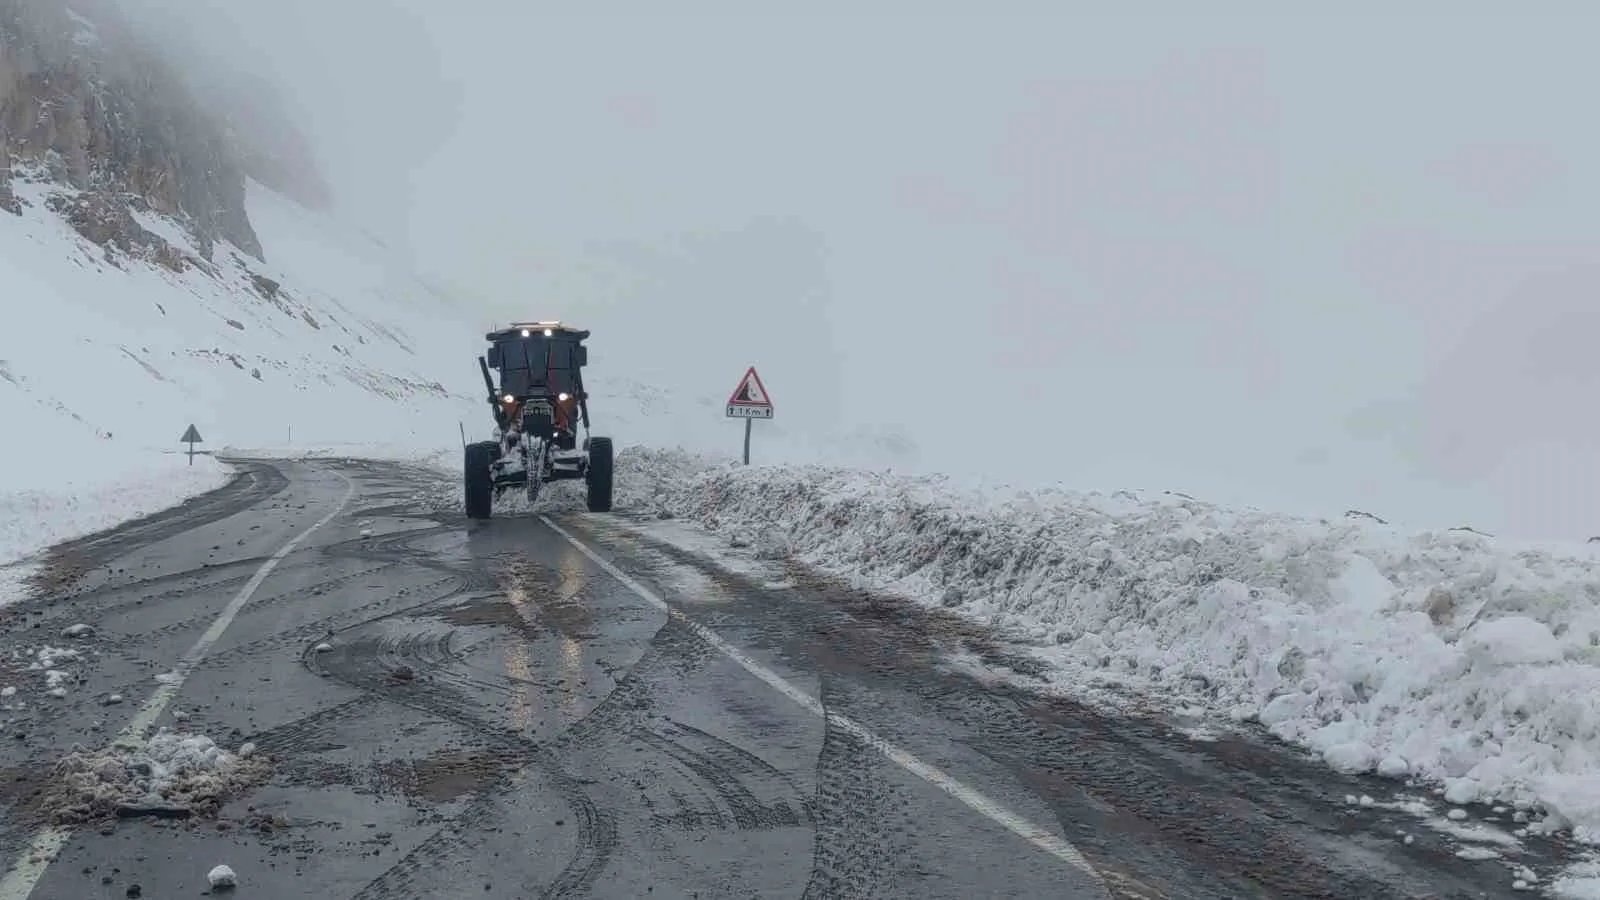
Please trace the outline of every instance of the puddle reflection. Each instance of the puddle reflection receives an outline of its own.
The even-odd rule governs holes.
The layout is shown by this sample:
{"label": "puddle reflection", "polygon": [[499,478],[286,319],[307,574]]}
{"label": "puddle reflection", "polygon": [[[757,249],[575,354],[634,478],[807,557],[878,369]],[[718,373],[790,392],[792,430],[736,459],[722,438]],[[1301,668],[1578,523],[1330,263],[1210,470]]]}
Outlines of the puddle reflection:
{"label": "puddle reflection", "polygon": [[[567,634],[550,615],[549,607],[574,603],[587,584],[588,570],[583,556],[570,548],[558,556],[555,579],[548,577],[551,573],[525,560],[519,560],[501,571],[500,580],[505,599],[520,618],[557,642],[558,713],[563,725],[570,725],[582,719],[589,710],[580,689],[584,684],[585,650],[581,641]],[[535,677],[534,648],[532,640],[512,639],[504,642],[503,663],[506,673],[520,689],[514,692],[508,714],[512,726],[520,730],[531,730],[535,723],[535,709],[542,705],[533,691],[547,691],[542,679]]]}
{"label": "puddle reflection", "polygon": [[[539,688],[535,682],[531,648],[529,641],[514,638],[503,642],[505,671],[514,687],[508,715],[511,726],[521,731],[530,731],[534,723],[534,691]],[[502,579],[506,600],[520,618],[531,624],[538,617],[530,606],[526,588],[507,573]]]}

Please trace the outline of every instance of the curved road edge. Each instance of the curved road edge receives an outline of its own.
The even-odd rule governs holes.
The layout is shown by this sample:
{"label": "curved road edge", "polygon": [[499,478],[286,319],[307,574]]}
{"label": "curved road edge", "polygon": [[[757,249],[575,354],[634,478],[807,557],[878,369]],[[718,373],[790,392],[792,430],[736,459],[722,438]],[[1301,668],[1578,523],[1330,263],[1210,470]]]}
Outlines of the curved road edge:
{"label": "curved road edge", "polygon": [[32,568],[20,581],[25,594],[10,606],[18,609],[46,600],[51,596],[72,590],[86,573],[140,548],[242,512],[283,491],[290,483],[272,460],[217,457],[217,461],[234,469],[236,473],[223,485],[154,512],[126,520],[110,527],[59,542],[7,566]]}

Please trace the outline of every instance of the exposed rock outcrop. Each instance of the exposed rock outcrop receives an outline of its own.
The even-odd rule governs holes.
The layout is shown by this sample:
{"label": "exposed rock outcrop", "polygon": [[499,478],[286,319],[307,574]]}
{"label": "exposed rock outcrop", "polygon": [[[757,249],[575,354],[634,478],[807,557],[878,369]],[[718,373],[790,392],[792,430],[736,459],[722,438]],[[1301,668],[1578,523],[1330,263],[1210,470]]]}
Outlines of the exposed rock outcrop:
{"label": "exposed rock outcrop", "polygon": [[[166,244],[143,230],[131,216],[114,208],[130,197],[143,198],[152,209],[189,224],[198,250],[209,261],[215,240],[226,240],[260,260],[263,251],[245,210],[246,167],[236,127],[218,117],[190,91],[179,74],[127,28],[112,0],[0,0],[0,148],[0,207],[15,210],[10,164],[16,162],[80,193],[58,205],[79,232],[105,246],[145,248]],[[309,165],[309,155],[269,147],[253,155],[267,169]],[[292,181],[291,176],[277,172],[267,180]],[[169,252],[162,264],[181,265]],[[298,163],[271,162],[288,158]]]}
{"label": "exposed rock outcrop", "polygon": [[9,153],[5,151],[8,143],[4,129],[0,126],[0,211],[7,212],[17,216],[21,213],[21,209],[15,197],[13,189]]}
{"label": "exposed rock outcrop", "polygon": [[47,202],[49,208],[60,215],[82,236],[100,246],[120,250],[126,255],[151,261],[176,272],[184,272],[187,267],[185,254],[161,237],[145,229],[132,214],[129,200],[103,192],[85,192],[72,196],[60,194],[51,196]]}

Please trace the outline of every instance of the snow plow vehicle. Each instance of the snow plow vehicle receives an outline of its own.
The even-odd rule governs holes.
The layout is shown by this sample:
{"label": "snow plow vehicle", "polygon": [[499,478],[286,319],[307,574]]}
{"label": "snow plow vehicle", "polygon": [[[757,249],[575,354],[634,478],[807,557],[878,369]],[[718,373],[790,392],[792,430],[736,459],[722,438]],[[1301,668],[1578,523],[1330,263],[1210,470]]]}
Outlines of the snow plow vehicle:
{"label": "snow plow vehicle", "polygon": [[[544,484],[560,480],[585,479],[587,507],[591,512],[609,512],[612,504],[613,450],[611,438],[589,435],[590,421],[581,370],[587,365],[587,331],[568,327],[558,321],[517,323],[485,335],[490,347],[478,360],[495,420],[494,440],[466,444],[464,451],[465,512],[470,519],[490,519],[494,501],[508,490],[524,488],[530,503],[536,501]],[[581,424],[584,434],[581,443],[577,433]],[[498,387],[492,372],[500,374]]]}

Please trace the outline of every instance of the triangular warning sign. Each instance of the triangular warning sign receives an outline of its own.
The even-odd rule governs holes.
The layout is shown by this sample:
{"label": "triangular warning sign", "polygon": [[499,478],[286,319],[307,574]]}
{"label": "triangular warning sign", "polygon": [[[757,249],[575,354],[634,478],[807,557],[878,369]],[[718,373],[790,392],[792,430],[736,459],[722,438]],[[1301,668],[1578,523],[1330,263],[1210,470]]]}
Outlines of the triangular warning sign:
{"label": "triangular warning sign", "polygon": [[190,424],[184,434],[180,439],[180,442],[187,443],[193,443],[204,442],[194,424]]}
{"label": "triangular warning sign", "polygon": [[754,367],[750,367],[728,401],[729,405],[771,407],[772,403]]}

